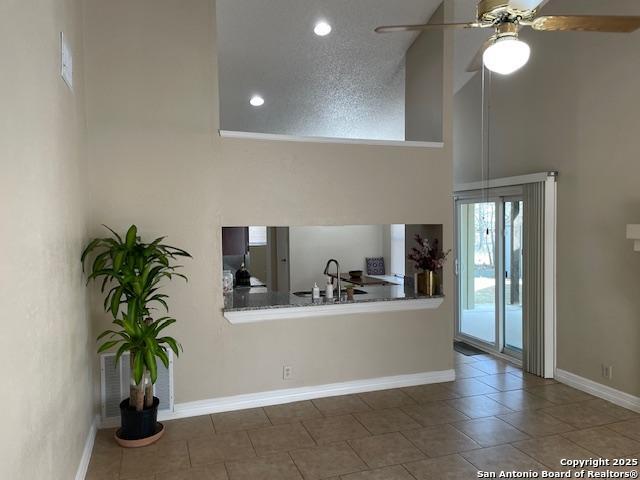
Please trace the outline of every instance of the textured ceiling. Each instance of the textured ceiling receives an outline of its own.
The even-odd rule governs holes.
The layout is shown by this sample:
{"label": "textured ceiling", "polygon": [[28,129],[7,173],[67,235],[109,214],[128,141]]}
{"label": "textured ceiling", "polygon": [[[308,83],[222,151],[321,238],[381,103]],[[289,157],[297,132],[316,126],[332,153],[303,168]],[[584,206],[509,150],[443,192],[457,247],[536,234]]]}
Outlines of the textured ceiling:
{"label": "textured ceiling", "polygon": [[[335,137],[389,139],[404,139],[404,54],[415,38],[414,34],[376,34],[372,31],[377,25],[399,23],[421,23],[428,20],[441,2],[436,0],[217,0],[218,48],[221,128],[225,130]],[[330,35],[320,38],[313,33],[313,26],[320,19],[328,20],[333,29]],[[260,94],[266,100],[261,108],[251,107],[247,102],[252,94]]]}

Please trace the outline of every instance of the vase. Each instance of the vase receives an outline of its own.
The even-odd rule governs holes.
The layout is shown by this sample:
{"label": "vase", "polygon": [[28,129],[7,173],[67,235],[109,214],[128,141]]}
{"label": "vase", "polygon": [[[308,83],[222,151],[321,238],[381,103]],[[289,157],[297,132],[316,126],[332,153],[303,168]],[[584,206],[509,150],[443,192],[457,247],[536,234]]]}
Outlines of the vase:
{"label": "vase", "polygon": [[433,296],[435,292],[436,282],[435,273],[432,271],[425,271],[417,275],[418,279],[418,292],[424,295]]}

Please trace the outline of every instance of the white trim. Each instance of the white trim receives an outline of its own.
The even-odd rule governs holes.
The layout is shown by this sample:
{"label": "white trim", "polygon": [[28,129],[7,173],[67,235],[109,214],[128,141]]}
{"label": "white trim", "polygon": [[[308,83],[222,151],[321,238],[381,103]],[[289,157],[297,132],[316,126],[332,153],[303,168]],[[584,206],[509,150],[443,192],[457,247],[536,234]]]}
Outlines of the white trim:
{"label": "white trim", "polygon": [[403,140],[385,140],[326,137],[302,136],[249,132],[223,130],[219,130],[220,137],[225,138],[277,141],[312,143],[349,144],[360,145],[372,145],[391,146],[410,147],[433,148],[444,148],[444,142],[407,141]]}
{"label": "white trim", "polygon": [[324,316],[367,313],[389,312],[424,309],[436,309],[443,303],[444,297],[427,298],[385,301],[371,301],[322,305],[312,305],[300,307],[285,307],[245,310],[223,311],[224,317],[232,324],[252,323],[275,320],[297,318],[306,318]]}
{"label": "white trim", "polygon": [[561,369],[557,369],[555,378],[560,382],[613,403],[620,406],[634,411],[640,413],[640,397],[635,396],[577,375]]}
{"label": "white trim", "polygon": [[91,457],[96,435],[97,431],[97,427],[99,423],[99,416],[95,416],[92,422],[88,433],[86,438],[85,443],[79,465],[75,476],[75,480],[84,480],[88,469]]}
{"label": "white trim", "polygon": [[546,179],[544,193],[545,197],[544,228],[544,374],[545,378],[553,378],[556,368],[556,282],[557,278],[556,269],[556,238],[557,216],[557,185],[555,176],[550,176]]}
{"label": "white trim", "polygon": [[159,420],[168,420],[215,413],[267,406],[297,401],[380,390],[451,381],[455,380],[455,370],[446,370],[375,378],[306,387],[293,388],[238,395],[176,404],[173,412],[164,411],[158,413]]}
{"label": "white trim", "polygon": [[486,181],[482,181],[458,184],[454,185],[454,193],[457,192],[477,190],[482,190],[492,188],[511,186],[542,182],[547,181],[549,177],[556,177],[558,172],[543,172],[541,173],[531,174],[493,179]]}

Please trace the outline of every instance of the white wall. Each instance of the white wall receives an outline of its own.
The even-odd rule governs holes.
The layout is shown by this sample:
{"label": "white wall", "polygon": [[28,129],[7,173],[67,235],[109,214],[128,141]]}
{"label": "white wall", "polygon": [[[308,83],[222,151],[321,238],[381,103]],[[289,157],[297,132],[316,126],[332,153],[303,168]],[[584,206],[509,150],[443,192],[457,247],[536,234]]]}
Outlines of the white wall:
{"label": "white wall", "polygon": [[[0,438],[0,479],[74,479],[94,414],[93,383],[95,343],[88,316],[87,295],[79,259],[86,239],[86,173],[83,71],[82,12],[80,2],[75,0],[53,0],[46,2],[5,1],[0,4],[0,43],[3,47],[0,81],[0,172],[0,217],[2,221],[0,240],[0,302],[2,306],[0,337],[2,393],[0,403],[2,434]],[[74,93],[70,92],[60,77],[59,35],[63,30],[74,55]]]}
{"label": "white wall", "polygon": [[[638,79],[640,75],[640,32],[628,34],[574,33],[537,33],[529,31],[523,35],[533,48],[530,63],[519,72],[509,77],[494,77],[491,93],[491,176],[495,178],[558,169],[558,317],[557,362],[559,368],[635,395],[640,395],[640,335],[638,283],[640,271],[640,257],[625,238],[625,224],[640,222],[640,163],[637,159],[640,148]],[[455,99],[455,182],[480,180],[480,85],[477,77],[462,89]],[[640,3],[634,0],[603,2],[595,0],[553,0],[542,13],[612,14],[611,4],[616,4],[613,13],[619,15],[640,15]],[[601,376],[601,364],[613,365],[613,377],[610,381]]]}
{"label": "white wall", "polygon": [[[446,148],[438,149],[250,141],[218,138],[214,1],[142,0],[87,0],[86,22],[87,102],[91,183],[91,234],[102,233],[101,222],[121,230],[134,221],[145,239],[163,233],[169,242],[189,250],[195,259],[187,263],[188,285],[177,281],[168,288],[172,313],[180,321],[171,332],[185,347],[175,366],[176,402],[282,388],[452,368],[452,297],[436,310],[268,322],[239,326],[230,325],[222,316],[221,267],[221,225],[324,225],[404,223],[444,223],[445,245],[452,246],[450,117],[450,46],[445,40],[444,124]],[[287,382],[282,380],[282,364],[294,366],[295,378]],[[106,320],[97,301],[93,306],[97,326],[105,325]],[[403,194],[372,196],[372,185]],[[446,291],[453,291],[450,273]],[[238,195],[238,186],[250,195]]]}
{"label": "white wall", "polygon": [[[384,225],[346,225],[344,226],[328,226],[290,227],[289,231],[290,247],[290,279],[291,291],[311,290],[316,282],[321,289],[327,284],[323,272],[328,260],[334,257],[340,264],[341,272],[347,272],[351,270],[361,270],[366,271],[366,257],[378,257],[384,255],[383,241]],[[330,273],[335,273],[335,264],[330,267]]]}

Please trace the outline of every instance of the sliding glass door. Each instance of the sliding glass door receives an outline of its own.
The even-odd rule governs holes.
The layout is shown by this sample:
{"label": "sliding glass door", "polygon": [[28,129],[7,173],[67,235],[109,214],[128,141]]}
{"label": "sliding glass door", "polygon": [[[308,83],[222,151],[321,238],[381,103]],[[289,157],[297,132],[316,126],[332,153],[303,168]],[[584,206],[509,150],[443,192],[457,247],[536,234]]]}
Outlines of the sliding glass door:
{"label": "sliding glass door", "polygon": [[496,330],[495,326],[496,308],[496,215],[497,205],[493,202],[467,203],[460,204],[459,211],[460,220],[459,224],[460,240],[460,308],[459,325],[460,333],[490,344],[494,344],[496,340]]}
{"label": "sliding glass door", "polygon": [[456,262],[457,282],[457,305],[456,338],[488,349],[519,357],[522,349],[522,258],[523,203],[520,197],[471,198],[456,200],[456,226],[457,248]]}

